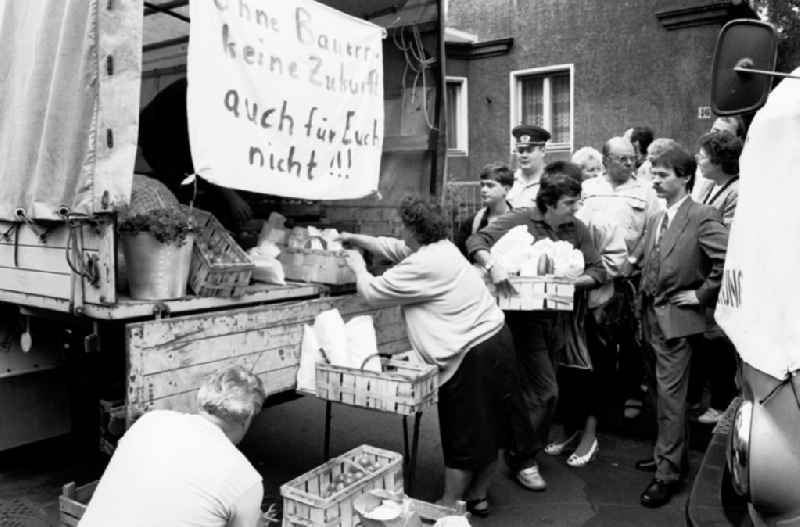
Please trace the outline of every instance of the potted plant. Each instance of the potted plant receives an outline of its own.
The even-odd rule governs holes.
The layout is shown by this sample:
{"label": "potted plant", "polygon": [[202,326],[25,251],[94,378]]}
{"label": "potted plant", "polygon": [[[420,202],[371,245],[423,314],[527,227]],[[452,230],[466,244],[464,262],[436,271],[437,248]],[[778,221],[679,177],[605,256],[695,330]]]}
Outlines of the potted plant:
{"label": "potted plant", "polygon": [[195,228],[191,216],[180,207],[154,209],[146,212],[125,216],[119,224],[120,239],[126,263],[130,294],[133,299],[152,300],[175,298],[185,296],[192,255]]}

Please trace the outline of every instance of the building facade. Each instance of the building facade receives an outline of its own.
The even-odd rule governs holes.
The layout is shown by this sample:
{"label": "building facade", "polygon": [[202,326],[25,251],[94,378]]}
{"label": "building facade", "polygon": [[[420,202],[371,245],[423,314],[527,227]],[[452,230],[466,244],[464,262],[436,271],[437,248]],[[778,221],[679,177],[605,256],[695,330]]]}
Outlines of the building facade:
{"label": "building facade", "polygon": [[475,181],[482,166],[490,161],[509,161],[512,146],[511,127],[521,122],[542,125],[554,135],[548,147],[548,160],[568,158],[572,151],[586,145],[600,149],[605,140],[637,125],[651,126],[657,137],[669,136],[692,148],[701,134],[710,128],[712,118],[709,105],[712,60],[717,34],[724,23],[734,18],[755,16],[746,0],[449,0],[447,16],[448,139],[449,147],[447,178],[449,182]]}

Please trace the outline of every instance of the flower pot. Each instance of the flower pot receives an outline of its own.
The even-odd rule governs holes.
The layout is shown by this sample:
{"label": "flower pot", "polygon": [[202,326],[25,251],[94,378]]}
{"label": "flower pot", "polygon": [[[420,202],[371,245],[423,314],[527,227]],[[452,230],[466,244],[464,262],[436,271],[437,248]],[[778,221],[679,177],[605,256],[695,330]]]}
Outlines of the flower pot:
{"label": "flower pot", "polygon": [[190,234],[183,245],[161,243],[149,233],[141,232],[136,234],[121,234],[121,242],[127,266],[127,273],[131,298],[142,300],[158,300],[182,297],[186,295],[186,288],[190,267],[194,237]]}

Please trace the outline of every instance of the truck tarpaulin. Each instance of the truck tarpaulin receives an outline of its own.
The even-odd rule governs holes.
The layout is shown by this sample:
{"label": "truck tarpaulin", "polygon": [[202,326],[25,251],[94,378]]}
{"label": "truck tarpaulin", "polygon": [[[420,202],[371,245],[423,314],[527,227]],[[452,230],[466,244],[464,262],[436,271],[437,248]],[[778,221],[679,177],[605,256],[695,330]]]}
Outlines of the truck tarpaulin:
{"label": "truck tarpaulin", "polygon": [[89,215],[114,209],[129,202],[136,147],[141,62],[142,0],[110,2],[94,0],[38,0],[31,2],[13,0],[0,3],[0,47],[3,51],[0,69],[0,219],[18,220],[23,216],[30,219],[57,219],[65,213]]}
{"label": "truck tarpaulin", "polygon": [[[796,213],[800,191],[800,90],[796,81],[788,80],[780,83],[770,95],[767,102],[754,118],[740,160],[741,179],[736,214],[731,230],[722,286],[715,315],[716,320],[731,339],[743,361],[763,372],[779,379],[800,368],[800,301],[797,295],[797,276],[800,263],[800,246],[797,242],[797,234],[800,230],[800,214]],[[800,74],[800,68],[793,73]]]}

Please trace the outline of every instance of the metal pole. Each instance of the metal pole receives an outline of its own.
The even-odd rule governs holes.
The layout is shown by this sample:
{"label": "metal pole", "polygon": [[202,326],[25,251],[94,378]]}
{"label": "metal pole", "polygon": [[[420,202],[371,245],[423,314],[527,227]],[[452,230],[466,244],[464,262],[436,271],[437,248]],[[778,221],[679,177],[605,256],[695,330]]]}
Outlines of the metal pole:
{"label": "metal pole", "polygon": [[330,460],[330,451],[331,429],[331,424],[332,402],[326,399],[325,412],[325,420],[324,443],[323,456],[325,461]]}
{"label": "metal pole", "polygon": [[760,70],[738,66],[733,69],[738,73],[743,73],[756,74],[777,77],[787,78],[800,79],[800,76],[789,74],[771,71],[764,70]]}

